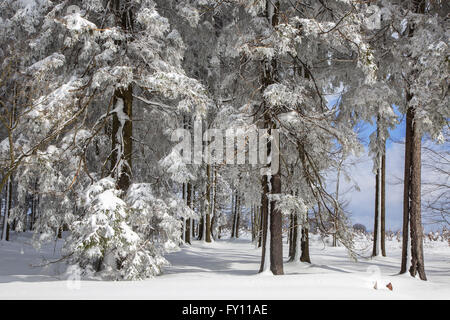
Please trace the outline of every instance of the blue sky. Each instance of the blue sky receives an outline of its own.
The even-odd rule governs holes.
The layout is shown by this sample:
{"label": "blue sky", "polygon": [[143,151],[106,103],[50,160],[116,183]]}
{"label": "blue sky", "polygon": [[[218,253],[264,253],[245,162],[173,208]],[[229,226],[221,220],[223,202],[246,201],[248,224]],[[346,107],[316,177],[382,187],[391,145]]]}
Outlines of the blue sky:
{"label": "blue sky", "polygon": [[[400,115],[401,124],[400,122],[396,128],[390,131],[390,138],[386,144],[386,230],[396,231],[402,229],[403,201],[404,150],[404,144],[399,142],[404,142],[405,132],[405,118],[395,109],[396,113]],[[373,163],[367,153],[367,145],[365,144],[366,150],[365,154],[360,158],[360,162],[349,170],[353,179],[356,180],[361,190],[359,192],[355,190],[351,191],[345,197],[349,202],[347,210],[351,215],[351,219],[353,223],[360,223],[366,226],[368,230],[373,230],[374,226],[375,186],[375,176],[372,172]],[[370,134],[376,130],[376,125],[366,124],[360,134],[364,141],[368,142]],[[440,226],[423,224],[426,232],[433,230],[440,230]],[[343,181],[344,190],[350,187],[349,183]]]}
{"label": "blue sky", "polygon": [[[403,184],[402,184],[404,165],[404,145],[397,142],[404,141],[405,131],[405,122],[403,118],[402,121],[395,129],[389,131],[391,137],[386,143],[386,229],[394,231],[400,230],[402,226],[403,202]],[[375,176],[372,171],[373,163],[367,152],[367,144],[369,140],[369,136],[376,130],[376,124],[371,125],[367,123],[361,131],[359,136],[365,141],[366,151],[356,166],[351,168],[349,173],[358,184],[360,191],[353,190],[345,197],[349,202],[347,209],[351,214],[351,220],[355,223],[360,223],[366,226],[368,230],[372,230],[374,222],[375,190]],[[348,183],[344,182],[344,191],[349,187]]]}

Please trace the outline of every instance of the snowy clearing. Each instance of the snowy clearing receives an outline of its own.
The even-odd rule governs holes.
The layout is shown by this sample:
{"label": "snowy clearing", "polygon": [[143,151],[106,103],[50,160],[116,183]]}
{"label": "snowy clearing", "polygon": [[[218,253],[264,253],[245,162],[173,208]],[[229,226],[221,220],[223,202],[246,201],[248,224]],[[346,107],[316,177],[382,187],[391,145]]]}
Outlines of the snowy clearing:
{"label": "snowy clearing", "polygon": [[[285,276],[274,276],[270,274],[256,274],[259,267],[261,250],[254,247],[249,239],[230,240],[226,239],[209,244],[199,241],[194,241],[192,246],[184,246],[181,251],[166,255],[172,265],[166,268],[163,275],[143,281],[78,281],[72,276],[63,275],[65,264],[53,264],[46,268],[30,266],[42,264],[42,257],[52,260],[57,259],[61,242],[44,247],[39,253],[30,246],[29,234],[14,235],[12,242],[0,242],[0,299],[256,299],[450,299],[450,248],[446,242],[425,242],[425,259],[428,281],[415,280],[408,275],[398,275],[400,263],[401,243],[396,241],[387,242],[388,258],[361,259],[355,263],[349,259],[345,249],[341,247],[336,248],[325,246],[322,241],[313,235],[311,241],[311,257],[313,264],[284,263]],[[388,290],[385,285],[392,283],[393,291]],[[373,289],[376,281],[378,290]]]}

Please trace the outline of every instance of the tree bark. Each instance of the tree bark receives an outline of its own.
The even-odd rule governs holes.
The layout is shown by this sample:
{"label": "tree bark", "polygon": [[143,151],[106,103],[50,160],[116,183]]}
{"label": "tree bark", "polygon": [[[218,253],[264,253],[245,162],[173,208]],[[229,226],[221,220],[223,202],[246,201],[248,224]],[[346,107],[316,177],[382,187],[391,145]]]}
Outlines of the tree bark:
{"label": "tree bark", "polygon": [[231,227],[231,238],[234,238],[235,236],[235,223],[236,201],[235,192],[233,188],[232,192],[232,196],[231,211],[232,220]]}
{"label": "tree bark", "polygon": [[301,249],[302,253],[301,254],[300,261],[303,262],[311,263],[311,261],[309,251],[309,229],[305,227],[302,228],[301,243]]}
{"label": "tree bark", "polygon": [[[410,258],[410,250],[409,246],[410,242],[410,215],[409,213],[410,209],[410,205],[409,201],[410,197],[409,192],[410,194],[411,153],[412,131],[413,112],[412,108],[408,108],[406,116],[405,148],[404,184],[403,207],[403,217],[402,240],[402,257],[400,274],[406,273],[408,266],[408,261]],[[409,101],[412,97],[408,95],[407,100]]]}
{"label": "tree bark", "polygon": [[6,193],[5,191],[6,197],[5,208],[3,222],[2,240],[5,241],[9,241],[10,237],[10,226],[8,220],[9,220],[12,202],[12,179],[13,178],[9,177],[6,184]]}
{"label": "tree bark", "polygon": [[116,89],[114,95],[113,103],[118,109],[120,106],[119,101],[122,100],[123,104],[122,110],[118,110],[113,114],[112,137],[112,143],[111,168],[116,181],[116,188],[125,192],[126,192],[131,183],[131,174],[132,162],[131,158],[132,154],[132,106],[133,102],[132,87],[130,84],[127,88]]}
{"label": "tree bark", "polygon": [[211,235],[214,240],[215,238],[215,225],[217,222],[217,207],[216,203],[217,199],[216,193],[217,189],[217,169],[218,168],[214,167],[213,174],[213,179],[212,198],[213,203],[212,207],[212,211],[211,228]]}
{"label": "tree bark", "polygon": [[206,220],[205,242],[211,242],[211,208],[212,210],[211,203],[211,167],[208,163],[207,168],[207,186],[206,191],[207,205],[205,218]]}
{"label": "tree bark", "polygon": [[264,218],[262,208],[262,206],[258,208],[258,248],[262,247],[263,231],[263,222]]}
{"label": "tree bark", "polygon": [[293,232],[294,220],[294,216],[295,215],[291,214],[289,216],[289,230],[288,234],[289,254],[289,260],[290,262],[292,257],[293,239]]}
{"label": "tree bark", "polygon": [[386,257],[386,249],[385,245],[386,237],[385,223],[386,207],[385,203],[386,197],[386,161],[385,144],[383,144],[383,151],[382,162],[381,175],[382,173],[381,182],[381,246],[382,256]]}
{"label": "tree bark", "polygon": [[266,258],[266,252],[267,252],[266,248],[269,244],[267,243],[268,233],[268,199],[267,194],[268,196],[268,190],[267,175],[262,176],[262,183],[263,193],[261,199],[261,216],[262,222],[261,227],[262,225],[261,232],[262,230],[261,239],[261,245],[262,249],[261,262],[259,272],[263,272],[265,268],[266,260],[269,260],[269,257]]}
{"label": "tree bark", "polygon": [[[130,83],[127,87],[117,88],[114,93],[113,104],[115,108],[119,107],[118,103],[121,99],[123,103],[123,110],[117,110],[113,113],[112,138],[111,170],[116,181],[116,188],[126,192],[131,183],[132,165],[132,117],[133,95],[132,85]],[[115,15],[116,19],[116,24],[121,27],[124,31],[131,31],[133,28],[133,11],[128,8],[128,4],[122,0],[113,0],[110,4]]]}
{"label": "tree bark", "polygon": [[298,227],[298,218],[296,214],[293,214],[292,217],[292,232],[289,258],[289,262],[291,262],[295,260],[295,256],[296,252],[299,248],[297,248]]}
{"label": "tree bark", "polygon": [[[185,238],[185,243],[190,244],[191,244],[191,219],[187,219],[186,223]],[[192,209],[192,187],[191,183],[187,183],[187,194],[186,196],[187,206]]]}
{"label": "tree bark", "polygon": [[378,233],[379,229],[381,226],[379,226],[379,196],[380,189],[379,178],[379,174],[380,170],[378,169],[377,168],[377,173],[375,176],[376,183],[375,192],[375,202],[374,223],[374,230],[373,243],[373,247],[372,256],[377,256],[380,248],[377,247],[379,239],[378,240],[379,232]]}
{"label": "tree bark", "polygon": [[[271,235],[270,240],[270,254],[271,270],[274,275],[280,275],[284,274],[283,267],[283,255],[282,232],[282,215],[280,211],[276,208],[276,201],[271,201],[270,215],[270,231]],[[272,185],[272,194],[281,194],[281,177],[279,171],[274,175],[272,175],[271,183]]]}
{"label": "tree bark", "polygon": [[[272,200],[267,207],[265,214],[267,217],[265,224],[269,220],[268,227],[264,226],[265,234],[263,244],[263,250],[260,271],[266,270],[265,265],[269,257],[264,257],[268,251],[270,255],[270,269],[274,275],[279,275],[283,274],[282,237],[282,215],[276,207],[276,201]],[[262,69],[263,69],[261,81],[261,92],[263,93],[268,86],[277,82],[277,60],[273,58],[262,60]],[[271,183],[270,192],[273,194],[281,194],[281,182],[280,169],[276,173],[271,171],[271,177],[269,182],[267,176],[262,180],[263,188],[263,201],[267,201],[268,188],[267,183]],[[278,25],[280,4],[278,0],[270,1],[266,1],[265,17],[274,28]],[[269,129],[271,135],[271,130],[275,128],[272,116],[267,111],[264,116],[265,128]],[[270,140],[267,147],[267,156],[272,155],[271,160],[273,162],[273,155],[272,150],[279,149],[279,145],[274,146]],[[267,109],[265,101],[263,103],[263,111]],[[270,245],[270,250],[267,250],[267,245]],[[271,167],[270,162],[267,167]]]}
{"label": "tree bark", "polygon": [[237,203],[236,214],[235,231],[235,238],[239,238],[239,226],[240,222],[241,204],[240,196],[237,196]]}
{"label": "tree bark", "polygon": [[[402,259],[402,263],[400,273],[405,273],[408,268],[408,256],[411,255],[409,272],[414,278],[418,273],[421,280],[427,280],[425,273],[423,251],[423,232],[421,218],[421,140],[422,136],[419,124],[416,120],[415,110],[412,106],[408,106],[406,118],[405,157],[404,201],[403,228]],[[425,14],[425,1],[421,0],[417,0],[412,2],[414,12],[418,14]],[[408,86],[406,89],[407,106],[413,97]],[[409,29],[409,37],[413,36],[415,27],[412,24]]]}
{"label": "tree bark", "polygon": [[427,280],[424,267],[423,244],[423,231],[421,219],[421,137],[421,132],[419,123],[414,120],[412,124],[411,162],[410,193],[410,218],[411,240],[411,262],[410,273],[414,278],[418,273],[421,280]]}

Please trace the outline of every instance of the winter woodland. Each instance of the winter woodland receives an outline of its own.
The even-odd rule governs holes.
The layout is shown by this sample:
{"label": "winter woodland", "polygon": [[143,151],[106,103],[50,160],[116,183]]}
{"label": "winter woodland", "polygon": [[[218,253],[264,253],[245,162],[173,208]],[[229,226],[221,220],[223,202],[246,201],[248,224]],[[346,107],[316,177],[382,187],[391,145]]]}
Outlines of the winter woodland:
{"label": "winter woodland", "polygon": [[[237,294],[248,299],[264,297],[251,289],[248,281],[265,284],[266,291],[287,289],[285,297],[296,298],[302,288],[329,286],[328,297],[371,297],[372,291],[397,294],[434,292],[435,297],[450,298],[449,84],[449,1],[442,0],[202,0],[4,0],[0,2],[0,186],[1,194],[0,289],[2,297],[13,297],[13,292],[37,293],[45,274],[66,282],[75,277],[88,286],[101,286],[113,280],[146,280],[116,283],[120,290],[142,283],[176,288],[175,280],[185,279],[187,269],[230,270],[230,285],[217,273],[213,278],[226,296],[228,285],[243,289]],[[370,159],[374,186],[372,226],[356,225],[348,205],[357,194],[360,176],[352,174],[352,167],[365,153]],[[401,145],[403,173],[397,183],[402,185],[403,225],[398,231],[390,229],[385,195],[391,174],[386,168],[390,160],[388,142]],[[364,287],[344,287],[358,281],[355,274],[368,274],[374,268],[395,287],[374,278]],[[191,298],[221,297],[213,292],[193,291]],[[439,226],[433,233],[424,232],[426,222]],[[254,275],[278,275],[279,282]],[[353,186],[350,198],[342,183]],[[361,130],[368,130],[367,140],[361,138]],[[401,137],[390,134],[403,127]],[[312,291],[312,297],[320,297],[319,291]],[[37,280],[26,280],[31,273]],[[339,296],[339,286],[346,294]]]}

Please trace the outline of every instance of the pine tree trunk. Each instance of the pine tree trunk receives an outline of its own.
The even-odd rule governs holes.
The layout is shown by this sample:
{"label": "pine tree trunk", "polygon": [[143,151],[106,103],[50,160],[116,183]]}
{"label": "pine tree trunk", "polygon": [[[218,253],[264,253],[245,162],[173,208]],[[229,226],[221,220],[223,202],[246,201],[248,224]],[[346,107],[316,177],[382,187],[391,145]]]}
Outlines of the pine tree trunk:
{"label": "pine tree trunk", "polygon": [[255,235],[255,216],[254,207],[252,204],[251,208],[251,212],[250,210],[251,216],[251,232],[252,238],[252,242],[253,244],[256,238]]}
{"label": "pine tree trunk", "polygon": [[231,230],[231,238],[234,238],[235,236],[235,211],[236,205],[235,192],[236,191],[232,190],[232,195],[231,212],[232,221]]}
{"label": "pine tree trunk", "polygon": [[262,218],[261,229],[262,232],[261,237],[261,245],[262,249],[261,262],[259,272],[265,271],[266,264],[270,258],[265,256],[267,251],[266,247],[270,245],[267,243],[268,233],[268,200],[267,196],[268,194],[268,190],[267,175],[263,175],[262,180],[263,193],[261,199],[261,220]]}
{"label": "pine tree trunk", "polygon": [[198,228],[197,233],[198,231],[198,235],[197,239],[199,240],[203,240],[204,239],[203,237],[204,221],[204,216],[202,212],[202,215],[198,224]]}
{"label": "pine tree trunk", "polygon": [[[270,269],[274,275],[279,275],[283,274],[282,231],[282,215],[276,207],[276,201],[271,201],[266,207],[266,212],[264,213],[267,217],[266,221],[270,221],[267,227],[264,226],[265,234],[263,244],[263,256],[261,262],[260,271],[266,270],[265,265],[267,259],[270,259]],[[277,65],[276,59],[271,59],[266,59],[262,61],[262,67],[263,71],[261,80],[262,84],[261,93],[270,85],[276,83]],[[281,178],[279,170],[276,172],[271,172],[270,182],[267,176],[262,180],[263,186],[263,199],[267,199],[268,188],[267,183],[270,183],[270,192],[273,194],[281,194]],[[266,6],[265,17],[274,28],[278,25],[280,2],[277,0],[266,1]],[[272,116],[267,111],[264,116],[265,128],[269,129],[270,133],[274,126]],[[271,161],[273,161],[273,156],[272,151],[276,148],[279,152],[279,145],[273,145],[269,140],[267,148],[267,156],[272,155]],[[270,257],[264,257],[267,251],[270,253]],[[263,102],[264,106],[263,110],[266,110],[265,102]],[[267,247],[270,246],[269,251]],[[270,167],[270,163],[267,165]]]}
{"label": "pine tree trunk", "polygon": [[[274,275],[280,275],[284,274],[283,267],[283,254],[282,231],[282,216],[281,212],[277,209],[276,205],[276,201],[271,201],[270,211],[270,222],[271,220],[270,229],[271,236],[270,239],[270,251],[271,257],[270,255],[271,270]],[[281,177],[279,171],[274,175],[272,175],[272,182],[271,180],[273,194],[281,194]]]}
{"label": "pine tree trunk", "polygon": [[385,152],[385,143],[383,138],[381,135],[381,118],[378,114],[377,121],[377,138],[381,145],[381,153],[378,157],[377,161],[378,165],[376,176],[375,201],[375,211],[374,218],[375,216],[374,231],[374,239],[372,256],[385,255],[384,244],[384,238],[385,234],[384,229],[384,219],[383,215],[384,205],[384,198],[383,198],[385,186],[385,181],[384,174],[385,170],[384,166]]}
{"label": "pine tree trunk", "polygon": [[427,280],[424,266],[423,243],[423,231],[421,217],[421,137],[421,132],[419,123],[414,120],[413,119],[412,128],[411,159],[410,197],[410,220],[411,242],[411,262],[410,273],[414,278],[418,273],[421,280]]}
{"label": "pine tree trunk", "polygon": [[238,203],[236,213],[236,222],[235,237],[238,238],[239,238],[239,226],[240,222],[241,204],[241,199],[242,198],[238,197],[237,202]]}
{"label": "pine tree trunk", "polygon": [[[419,124],[415,122],[415,111],[413,107],[408,107],[406,117],[405,157],[404,199],[403,226],[402,261],[400,273],[405,273],[410,263],[409,273],[414,277],[419,274],[420,279],[426,280],[426,276],[424,267],[423,246],[423,232],[421,218],[421,133]],[[422,14],[425,12],[425,1],[421,0],[417,0],[412,3],[414,7],[413,10],[415,13]],[[409,87],[406,91],[407,105],[413,97],[410,93]],[[410,38],[414,33],[414,25],[411,25],[409,31]]]}
{"label": "pine tree trunk", "polygon": [[[400,273],[402,274],[407,272],[410,255],[410,250],[409,246],[410,240],[410,230],[409,221],[410,217],[409,213],[410,209],[410,205],[409,201],[410,197],[409,193],[410,191],[411,157],[412,128],[413,115],[412,114],[412,108],[408,108],[406,116],[405,150],[404,182],[403,210],[403,217],[402,240],[402,257],[401,268]],[[412,97],[408,95],[407,100],[409,101]]]}
{"label": "pine tree trunk", "polygon": [[386,164],[385,143],[383,146],[382,167],[381,172],[382,176],[381,179],[381,248],[382,254],[385,258],[386,256],[386,251],[385,242],[386,238],[385,223],[385,219],[386,207],[385,203],[386,195]]}
{"label": "pine tree trunk", "polygon": [[262,247],[263,231],[263,222],[264,218],[263,214],[262,207],[259,207],[258,210],[258,248]]}
{"label": "pine tree trunk", "polygon": [[291,262],[295,260],[295,255],[297,250],[300,250],[297,247],[298,227],[298,218],[296,214],[293,214],[292,217],[292,232],[290,249],[289,258],[289,262]]}
{"label": "pine tree trunk", "polygon": [[6,185],[6,193],[5,191],[6,197],[5,208],[3,222],[2,240],[5,241],[9,241],[10,229],[9,222],[8,222],[10,215],[10,211],[12,203],[12,186],[11,177],[8,177],[8,179]]}
{"label": "pine tree trunk", "polygon": [[217,189],[217,169],[218,168],[214,167],[213,174],[213,180],[212,197],[213,201],[212,210],[211,229],[211,235],[214,240],[215,238],[215,233],[216,227],[215,227],[217,220],[217,207],[216,203],[217,199],[216,193]]}
{"label": "pine tree trunk", "polygon": [[304,227],[302,228],[301,243],[301,249],[302,253],[301,254],[300,261],[303,262],[311,263],[311,261],[309,251],[309,229]]}
{"label": "pine tree trunk", "polygon": [[292,257],[293,239],[293,234],[294,216],[295,215],[291,214],[289,216],[289,227],[288,238],[289,250],[288,248],[289,256],[289,260],[290,262]]}
{"label": "pine tree trunk", "polygon": [[207,206],[205,218],[206,219],[205,240],[207,242],[211,242],[211,191],[211,167],[208,163],[207,168],[207,188],[206,190]]}
{"label": "pine tree trunk", "polygon": [[113,103],[116,108],[120,108],[120,102],[121,100],[123,105],[122,110],[118,110],[113,114],[112,137],[112,143],[111,168],[116,181],[116,188],[125,192],[126,192],[131,183],[132,153],[132,106],[133,100],[132,91],[132,87],[130,84],[127,88],[121,89],[117,89],[114,94],[114,98]]}
{"label": "pine tree trunk", "polygon": [[378,196],[380,191],[379,178],[379,170],[377,170],[377,174],[375,176],[376,183],[375,192],[375,202],[374,223],[374,228],[373,243],[373,247],[372,256],[377,256],[379,252],[379,248],[377,248],[378,240],[378,234],[379,236],[378,228],[380,227],[378,223],[379,219],[379,200],[378,202],[379,197]]}
{"label": "pine tree trunk", "polygon": [[[185,238],[185,243],[190,244],[191,244],[191,219],[187,219],[186,223]],[[192,203],[192,187],[191,183],[187,183],[187,196],[186,194],[187,205],[189,208],[193,208],[191,207]]]}
{"label": "pine tree trunk", "polygon": [[[131,183],[132,165],[132,117],[133,95],[132,84],[125,88],[119,88],[114,91],[113,104],[114,108],[120,107],[119,102],[123,101],[123,106],[122,110],[117,110],[113,113],[112,134],[111,170],[116,181],[116,188],[126,192]],[[115,15],[116,19],[116,24],[121,27],[124,31],[133,29],[133,16],[132,11],[127,7],[130,5],[123,0],[113,0],[110,4]]]}

